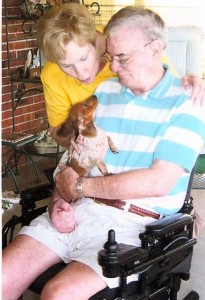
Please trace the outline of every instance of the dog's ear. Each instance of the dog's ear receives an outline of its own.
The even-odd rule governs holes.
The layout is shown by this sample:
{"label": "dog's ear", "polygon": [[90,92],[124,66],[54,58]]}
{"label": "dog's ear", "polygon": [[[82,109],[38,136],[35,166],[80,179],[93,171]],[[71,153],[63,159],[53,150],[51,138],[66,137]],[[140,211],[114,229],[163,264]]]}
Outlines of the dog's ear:
{"label": "dog's ear", "polygon": [[69,137],[72,132],[73,134],[74,127],[73,129],[73,124],[70,118],[68,118],[66,122],[63,123],[57,132],[57,135],[60,137]]}

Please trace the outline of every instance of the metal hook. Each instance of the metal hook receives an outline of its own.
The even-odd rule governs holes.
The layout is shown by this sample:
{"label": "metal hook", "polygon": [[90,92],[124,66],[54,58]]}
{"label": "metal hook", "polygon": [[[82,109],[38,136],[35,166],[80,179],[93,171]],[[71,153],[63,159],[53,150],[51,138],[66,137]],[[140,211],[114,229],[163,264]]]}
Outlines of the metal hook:
{"label": "metal hook", "polygon": [[97,6],[97,10],[96,10],[95,14],[98,15],[100,11],[100,6],[98,2],[94,2],[89,6],[91,7],[95,5]]}
{"label": "metal hook", "polygon": [[42,4],[38,3],[37,3],[34,8],[36,11],[38,9],[40,11],[41,15],[42,16],[45,10],[44,6]]}
{"label": "metal hook", "polygon": [[[97,2],[91,2],[93,3],[89,6],[91,7],[95,5],[97,6],[97,9],[95,13],[93,14],[98,15],[100,11],[100,4]],[[84,1],[85,0],[81,0],[82,5],[87,6]]]}

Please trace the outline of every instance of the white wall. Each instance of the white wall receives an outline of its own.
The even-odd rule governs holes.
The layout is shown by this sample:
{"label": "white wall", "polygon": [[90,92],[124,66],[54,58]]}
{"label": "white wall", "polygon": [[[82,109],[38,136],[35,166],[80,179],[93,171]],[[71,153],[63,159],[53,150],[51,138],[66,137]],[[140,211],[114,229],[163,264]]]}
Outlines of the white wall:
{"label": "white wall", "polygon": [[201,27],[204,33],[204,37],[202,41],[201,48],[202,66],[204,77],[205,75],[205,0],[144,0],[144,5],[149,8],[157,12],[165,21],[168,26],[197,26]]}

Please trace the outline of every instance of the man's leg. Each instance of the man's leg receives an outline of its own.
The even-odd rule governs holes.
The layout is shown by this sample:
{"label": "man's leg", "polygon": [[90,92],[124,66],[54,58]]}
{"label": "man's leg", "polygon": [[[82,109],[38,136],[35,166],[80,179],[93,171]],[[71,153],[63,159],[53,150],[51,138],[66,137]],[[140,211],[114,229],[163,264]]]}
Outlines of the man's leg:
{"label": "man's leg", "polygon": [[61,259],[50,249],[36,240],[26,235],[19,235],[3,250],[2,265],[2,294],[3,300],[14,300],[18,298],[27,288],[34,280],[40,274],[45,270],[52,265],[61,261]]}
{"label": "man's leg", "polygon": [[105,282],[99,276],[96,272],[86,265],[79,262],[72,262],[48,282],[45,286],[42,292],[41,296],[41,300],[66,300],[71,299],[82,300],[86,300],[90,298],[90,297],[106,287]]}

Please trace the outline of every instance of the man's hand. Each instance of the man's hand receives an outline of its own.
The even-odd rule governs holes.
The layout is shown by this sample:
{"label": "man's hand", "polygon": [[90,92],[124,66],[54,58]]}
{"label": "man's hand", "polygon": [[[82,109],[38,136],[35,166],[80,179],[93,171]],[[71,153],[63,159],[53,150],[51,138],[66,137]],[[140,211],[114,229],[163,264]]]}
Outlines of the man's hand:
{"label": "man's hand", "polygon": [[70,202],[72,198],[72,200],[76,200],[80,197],[79,196],[76,190],[77,177],[79,177],[77,173],[71,168],[65,165],[58,165],[60,172],[58,172],[55,178],[56,186],[59,192],[62,196],[65,201]]}
{"label": "man's hand", "polygon": [[193,88],[191,98],[194,104],[201,105],[205,104],[205,80],[201,79],[199,76],[191,74],[187,74],[189,75],[183,77],[181,80],[183,86],[186,90],[190,88],[191,85]]}
{"label": "man's hand", "polygon": [[51,221],[58,231],[62,233],[69,232],[73,231],[75,227],[75,218],[73,210],[73,207],[67,202],[63,199],[57,189],[55,189],[54,192],[53,197],[49,206],[49,212]]}

